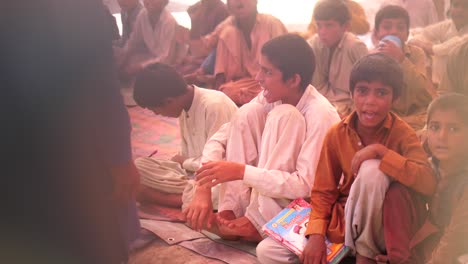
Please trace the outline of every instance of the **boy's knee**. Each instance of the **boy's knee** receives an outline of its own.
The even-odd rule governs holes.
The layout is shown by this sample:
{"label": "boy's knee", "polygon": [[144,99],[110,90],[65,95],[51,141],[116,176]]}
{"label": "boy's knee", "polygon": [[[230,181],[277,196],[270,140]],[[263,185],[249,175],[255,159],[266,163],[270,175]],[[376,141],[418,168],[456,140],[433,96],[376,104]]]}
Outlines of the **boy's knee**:
{"label": "boy's knee", "polygon": [[270,238],[266,238],[257,245],[256,252],[257,257],[260,263],[265,264],[298,263],[300,262],[297,256],[279,243],[274,240]]}
{"label": "boy's knee", "polygon": [[379,169],[380,164],[381,160],[375,159],[370,159],[372,160],[367,160],[362,163],[358,173],[358,176],[359,180],[372,188],[372,186],[384,184],[388,186],[389,180],[388,176]]}
{"label": "boy's knee", "polygon": [[246,123],[248,124],[252,124],[265,123],[266,116],[266,112],[264,106],[258,103],[248,103],[239,108],[239,109],[232,120],[231,119],[231,123],[234,127],[238,127],[238,126]]}

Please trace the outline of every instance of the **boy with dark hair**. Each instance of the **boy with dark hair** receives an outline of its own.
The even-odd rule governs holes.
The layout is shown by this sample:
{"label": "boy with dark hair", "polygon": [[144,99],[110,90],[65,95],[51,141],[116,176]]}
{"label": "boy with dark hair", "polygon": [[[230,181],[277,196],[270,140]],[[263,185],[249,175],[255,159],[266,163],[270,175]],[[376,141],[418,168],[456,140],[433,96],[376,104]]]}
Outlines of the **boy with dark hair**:
{"label": "boy with dark hair", "polygon": [[[200,187],[186,213],[189,224],[194,228],[198,229],[214,227],[216,232],[222,236],[232,236],[246,240],[261,241],[265,236],[261,227],[284,208],[293,199],[308,195],[312,183],[320,149],[325,134],[329,127],[340,120],[333,106],[310,84],[315,65],[313,51],[302,37],[292,34],[287,34],[268,41],[262,48],[260,62],[260,70],[256,78],[264,90],[251,102],[241,107],[232,121],[210,139],[206,145],[203,154],[206,163],[197,172],[198,183]],[[221,183],[218,213],[215,221],[210,207],[209,189]],[[218,161],[223,158],[219,153],[225,153],[226,161]]]}
{"label": "boy with dark hair", "polygon": [[312,83],[336,108],[339,114],[342,118],[349,114],[352,110],[352,101],[348,87],[349,79],[349,73],[353,64],[368,52],[366,45],[351,33],[348,32],[350,16],[348,8],[344,2],[335,0],[322,0],[316,3],[313,16],[317,25],[317,34],[310,39],[309,42],[316,56],[316,70],[312,79]]}
{"label": "boy with dark hair", "polygon": [[390,182],[396,181],[416,191],[426,195],[432,194],[435,188],[435,181],[425,153],[414,131],[402,120],[390,111],[392,104],[401,94],[404,84],[402,70],[394,60],[382,54],[370,54],[359,60],[353,67],[350,78],[350,88],[356,110],[346,118],[329,130],[321,154],[311,198],[312,211],[306,235],[310,236],[301,258],[308,263],[323,260],[326,256],[325,235],[333,243],[345,243],[356,255],[357,263],[375,263],[374,258],[386,250],[382,222],[382,205]]}
{"label": "boy with dark hair", "polygon": [[[426,76],[426,58],[423,50],[416,46],[406,43],[409,33],[410,18],[408,13],[403,7],[395,5],[389,5],[380,9],[375,16],[375,23],[373,35],[376,41],[380,41],[374,52],[384,54],[392,58],[399,63],[403,71],[404,85],[399,100],[394,103],[392,110],[417,131],[423,128],[425,123],[426,109],[432,98],[431,94],[435,95],[435,91],[432,91],[432,82]],[[398,37],[400,45],[391,40],[383,39],[388,36]]]}
{"label": "boy with dark hair", "polygon": [[[370,29],[370,26],[366,16],[364,8],[356,1],[348,0],[343,0],[347,6],[350,14],[350,22],[349,31],[357,35],[362,35],[368,33]],[[306,38],[310,37],[317,33],[317,27],[316,22],[313,18],[309,24],[307,31],[304,36]]]}
{"label": "boy with dark hair", "polygon": [[137,159],[135,162],[140,172],[142,186],[138,197],[141,202],[152,202],[177,207],[182,206],[182,193],[189,183],[188,176],[199,168],[202,151],[206,142],[223,124],[228,122],[237,110],[236,106],[227,96],[220,92],[187,85],[180,74],[171,67],[167,65],[156,63],[145,68],[138,73],[135,81],[134,98],[137,104],[152,111],[156,114],[169,117],[178,117],[181,137],[181,153],[176,155],[169,160],[162,160],[149,157]]}

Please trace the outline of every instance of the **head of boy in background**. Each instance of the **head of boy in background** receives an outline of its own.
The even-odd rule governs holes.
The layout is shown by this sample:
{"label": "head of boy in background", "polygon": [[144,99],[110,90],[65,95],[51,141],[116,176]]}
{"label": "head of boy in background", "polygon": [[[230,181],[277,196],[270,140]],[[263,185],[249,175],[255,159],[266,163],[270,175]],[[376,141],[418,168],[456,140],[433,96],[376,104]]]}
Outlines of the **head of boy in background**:
{"label": "head of boy in background", "polygon": [[149,16],[159,16],[159,15],[167,5],[169,2],[169,0],[144,0],[143,2],[145,7],[147,11]]}
{"label": "head of boy in background", "polygon": [[264,90],[263,94],[266,100],[270,103],[281,100],[284,103],[296,105],[306,88],[310,84],[315,67],[315,58],[311,47],[303,38],[295,34],[286,34],[270,40],[263,45],[261,52],[261,57],[259,61],[260,66],[260,70],[256,77],[257,80]]}
{"label": "head of boy in background", "polygon": [[156,114],[168,117],[179,117],[183,110],[187,110],[190,108],[193,97],[193,93],[191,97],[190,88],[185,82],[182,76],[172,67],[161,63],[156,63],[147,66],[137,73],[135,82],[133,95],[135,101],[140,107],[148,109],[152,111]]}
{"label": "head of boy in background", "polygon": [[347,6],[344,1],[338,0],[320,0],[315,6],[313,14],[313,17],[317,26],[317,33],[319,37],[321,42],[325,45],[330,48],[334,48],[338,45],[342,38],[344,33],[348,30],[350,24],[350,20],[351,16]]}
{"label": "head of boy in background", "polygon": [[468,0],[451,0],[451,5],[449,10],[449,14],[454,23],[455,24],[457,29],[459,30],[465,26],[468,25]]}
{"label": "head of boy in background", "polygon": [[[395,5],[389,5],[380,9],[375,16],[375,22],[373,36],[378,43],[376,51],[381,52],[391,57],[399,62],[403,61],[405,57],[404,51],[403,50],[404,44],[407,40],[409,35],[410,20],[408,12],[403,7]],[[383,39],[388,36],[396,36],[400,41],[400,45],[389,39]]]}
{"label": "head of boy in background", "polygon": [[466,161],[468,157],[468,97],[464,95],[455,93],[449,93],[441,96],[434,100],[428,108],[427,125],[427,140],[425,144],[434,160],[443,169],[457,170],[466,166]]}
{"label": "head of boy in background", "polygon": [[398,63],[391,58],[383,54],[378,53],[374,53],[365,56],[358,60],[353,67],[350,76],[350,89],[358,119],[356,125],[358,132],[363,131],[369,132],[378,130],[383,123],[392,107],[394,101],[398,99],[400,95],[404,85],[403,73]]}
{"label": "head of boy in background", "polygon": [[232,15],[238,19],[242,20],[242,19],[250,17],[256,14],[257,12],[257,0],[227,0],[227,6],[230,13]]}
{"label": "head of boy in background", "polygon": [[409,36],[410,20],[407,10],[400,6],[394,5],[387,5],[380,9],[377,13],[375,17],[374,32],[374,37],[379,41],[386,36],[391,35],[398,37],[401,41],[402,44],[406,42]]}
{"label": "head of boy in background", "polygon": [[139,0],[118,0],[118,3],[121,9],[121,10],[126,12],[130,11],[138,5]]}

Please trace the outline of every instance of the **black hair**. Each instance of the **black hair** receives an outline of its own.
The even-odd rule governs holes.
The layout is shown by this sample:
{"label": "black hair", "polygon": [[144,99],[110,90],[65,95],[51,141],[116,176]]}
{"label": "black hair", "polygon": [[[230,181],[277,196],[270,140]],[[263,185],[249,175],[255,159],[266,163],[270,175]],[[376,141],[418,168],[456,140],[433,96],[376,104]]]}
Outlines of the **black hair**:
{"label": "black hair", "polygon": [[343,0],[321,0],[315,4],[313,13],[313,17],[315,21],[322,20],[334,20],[338,22],[342,25],[350,21],[351,15],[347,5]]}
{"label": "black hair", "polygon": [[374,22],[374,28],[377,32],[381,23],[384,19],[396,19],[401,18],[405,21],[407,29],[409,32],[410,24],[410,18],[408,13],[407,10],[400,6],[396,5],[387,5],[380,9],[376,14]]}
{"label": "black hair", "polygon": [[379,53],[372,53],[360,58],[353,66],[350,76],[350,90],[353,95],[355,86],[358,82],[363,81],[370,82],[375,81],[379,81],[386,85],[392,87],[394,100],[400,96],[403,88],[404,88],[404,81],[402,69],[396,61],[386,55]]}
{"label": "black hair", "polygon": [[262,55],[266,56],[272,64],[282,72],[283,80],[291,78],[294,74],[298,74],[301,78],[300,86],[303,90],[310,84],[315,68],[315,57],[311,47],[303,38],[296,34],[285,34],[272,39],[264,44],[261,51]]}
{"label": "black hair", "polygon": [[183,78],[175,69],[168,65],[160,63],[155,63],[148,66],[138,72],[136,76],[133,95],[135,101],[140,107],[145,108],[161,106],[165,99],[179,96],[185,93],[187,89],[187,85]]}

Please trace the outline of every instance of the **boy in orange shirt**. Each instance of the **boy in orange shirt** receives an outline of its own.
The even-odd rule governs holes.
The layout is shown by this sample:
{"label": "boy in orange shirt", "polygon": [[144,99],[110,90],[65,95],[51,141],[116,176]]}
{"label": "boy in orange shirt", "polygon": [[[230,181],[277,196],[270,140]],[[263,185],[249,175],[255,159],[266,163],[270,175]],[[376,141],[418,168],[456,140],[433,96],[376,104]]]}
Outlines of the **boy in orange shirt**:
{"label": "boy in orange shirt", "polygon": [[310,237],[301,258],[306,263],[322,263],[326,256],[325,235],[331,242],[344,243],[356,254],[357,263],[375,263],[375,257],[386,250],[382,222],[382,207],[386,192],[390,183],[396,181],[415,191],[425,195],[433,194],[436,183],[425,153],[413,129],[406,123],[390,111],[395,100],[399,98],[403,85],[403,73],[397,62],[384,54],[371,54],[360,59],[353,67],[350,78],[350,89],[356,110],[339,123],[330,129],[324,143],[311,196],[311,204],[313,209],[306,234]]}

